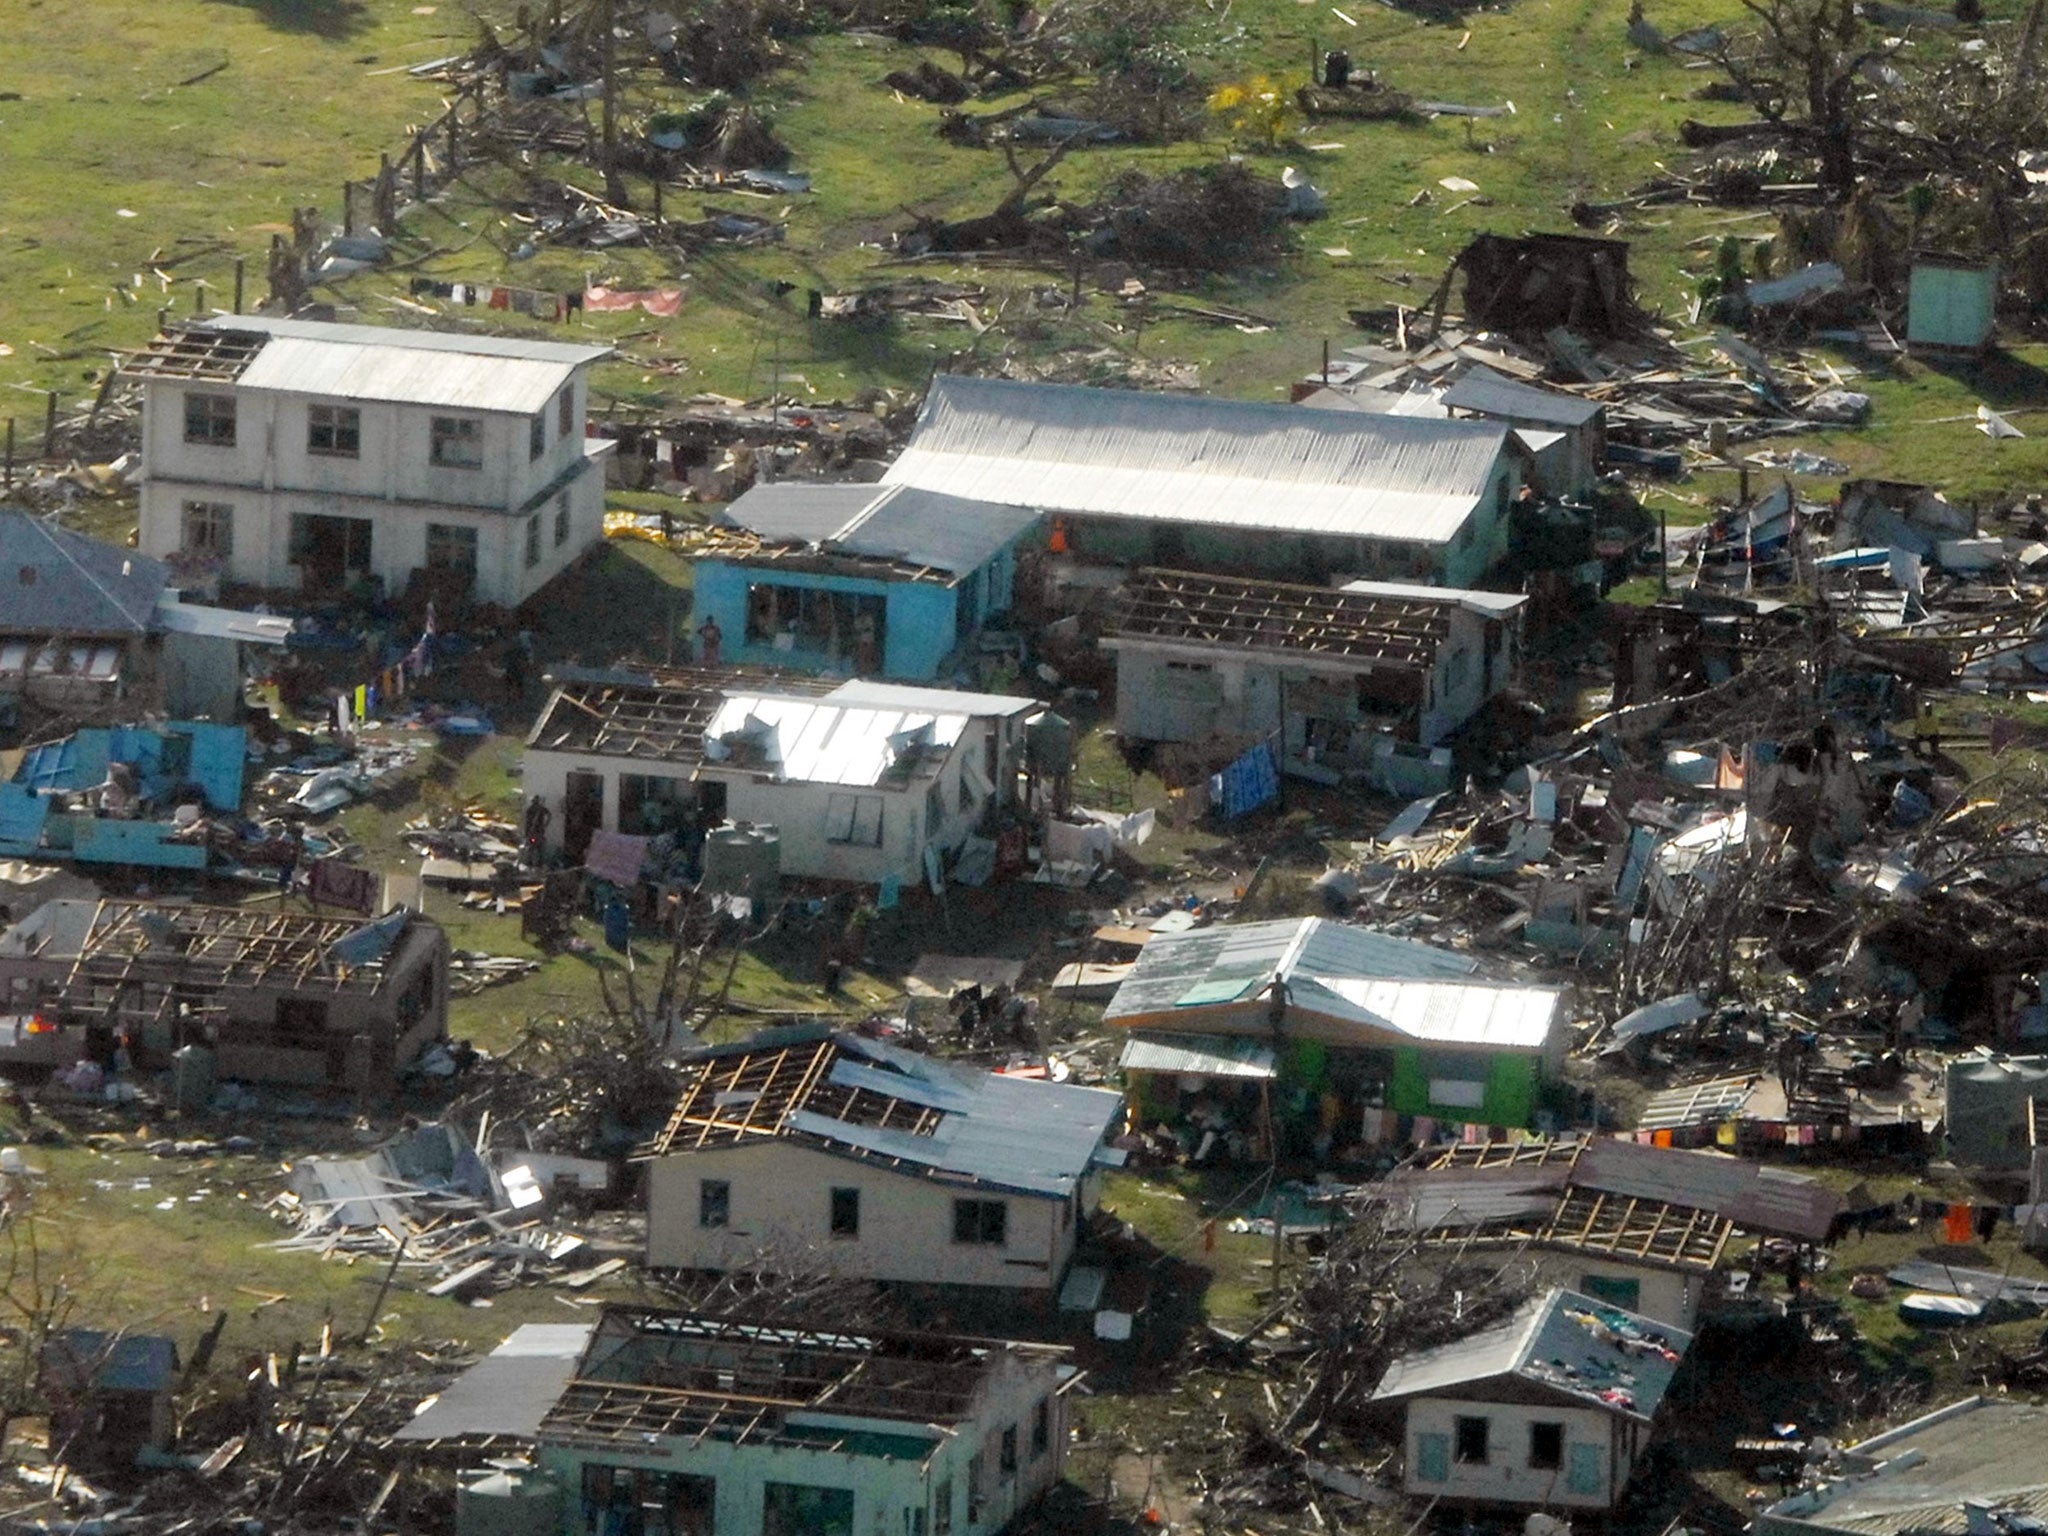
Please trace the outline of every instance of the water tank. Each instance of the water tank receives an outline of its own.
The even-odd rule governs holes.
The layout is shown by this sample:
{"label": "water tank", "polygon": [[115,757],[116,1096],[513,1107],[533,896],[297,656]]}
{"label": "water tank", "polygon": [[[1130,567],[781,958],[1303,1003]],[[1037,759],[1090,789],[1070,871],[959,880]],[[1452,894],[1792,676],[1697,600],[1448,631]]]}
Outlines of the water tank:
{"label": "water tank", "polygon": [[463,1484],[457,1494],[456,1536],[558,1536],[562,1523],[562,1494],[560,1484],[531,1468],[492,1471]]}
{"label": "water tank", "polygon": [[216,1060],[214,1050],[198,1045],[188,1044],[177,1049],[172,1056],[172,1097],[176,1108],[185,1113],[204,1112],[209,1106],[214,1092],[216,1075]]}
{"label": "water tank", "polygon": [[772,903],[779,899],[780,863],[780,831],[775,825],[728,821],[707,834],[704,847],[702,889],[707,892],[751,896],[761,903]]}
{"label": "water tank", "polygon": [[1049,710],[1034,718],[1027,728],[1027,760],[1033,772],[1041,776],[1060,776],[1072,772],[1075,763],[1076,735],[1072,722]]}

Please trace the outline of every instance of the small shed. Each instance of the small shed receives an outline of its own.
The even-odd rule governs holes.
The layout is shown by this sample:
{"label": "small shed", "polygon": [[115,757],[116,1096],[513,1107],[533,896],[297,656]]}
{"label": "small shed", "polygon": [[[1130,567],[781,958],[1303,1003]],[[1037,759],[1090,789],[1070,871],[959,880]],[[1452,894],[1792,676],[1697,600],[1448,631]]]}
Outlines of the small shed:
{"label": "small shed", "polygon": [[1560,498],[1589,496],[1596,483],[1605,454],[1606,407],[1602,402],[1514,381],[1480,364],[1469,370],[1441,396],[1443,404],[1461,414],[1503,422],[1515,428],[1532,457],[1531,481],[1541,493]]}
{"label": "small shed", "polygon": [[73,1465],[112,1470],[132,1468],[143,1450],[168,1450],[175,1434],[172,1398],[180,1363],[175,1342],[169,1338],[76,1328],[51,1336],[44,1348],[41,1385],[51,1403],[52,1455]]}
{"label": "small shed", "polygon": [[1998,285],[1998,265],[1940,253],[1919,253],[1914,256],[1909,280],[1907,335],[1907,347],[1941,351],[1977,352],[1986,349],[1993,339]]}

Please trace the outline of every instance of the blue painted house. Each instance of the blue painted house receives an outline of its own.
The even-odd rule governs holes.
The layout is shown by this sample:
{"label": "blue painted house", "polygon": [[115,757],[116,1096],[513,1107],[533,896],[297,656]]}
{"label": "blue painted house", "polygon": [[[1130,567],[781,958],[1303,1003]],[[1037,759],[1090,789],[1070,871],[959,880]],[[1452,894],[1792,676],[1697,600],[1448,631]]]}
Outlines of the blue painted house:
{"label": "blue painted house", "polygon": [[901,486],[790,484],[757,485],[722,512],[697,563],[692,628],[714,621],[722,637],[720,660],[918,682],[949,675],[957,652],[991,620],[1011,607],[1017,550],[1039,521],[1035,511]]}

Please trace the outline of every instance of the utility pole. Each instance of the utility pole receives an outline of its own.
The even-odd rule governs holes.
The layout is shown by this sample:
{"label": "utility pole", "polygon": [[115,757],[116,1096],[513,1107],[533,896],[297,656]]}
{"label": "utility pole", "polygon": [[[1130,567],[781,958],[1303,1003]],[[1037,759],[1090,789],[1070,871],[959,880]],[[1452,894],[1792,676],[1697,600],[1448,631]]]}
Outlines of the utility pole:
{"label": "utility pole", "polygon": [[602,130],[603,168],[607,200],[616,207],[627,206],[626,190],[617,168],[616,119],[616,53],[615,22],[616,0],[604,0],[602,19],[601,67],[603,87],[601,120]]}

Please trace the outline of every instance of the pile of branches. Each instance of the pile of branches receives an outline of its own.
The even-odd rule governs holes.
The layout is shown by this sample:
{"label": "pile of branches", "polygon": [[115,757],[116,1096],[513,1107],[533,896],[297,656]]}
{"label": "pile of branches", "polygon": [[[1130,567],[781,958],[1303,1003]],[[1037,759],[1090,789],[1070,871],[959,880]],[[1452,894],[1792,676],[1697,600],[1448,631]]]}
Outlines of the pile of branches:
{"label": "pile of branches", "polygon": [[653,1034],[629,1015],[600,1015],[533,1020],[509,1052],[476,1068],[469,1089],[445,1113],[466,1124],[483,1114],[529,1128],[535,1149],[581,1154],[620,1139],[623,1129],[658,1121],[672,1109],[680,1092],[677,1076]]}

